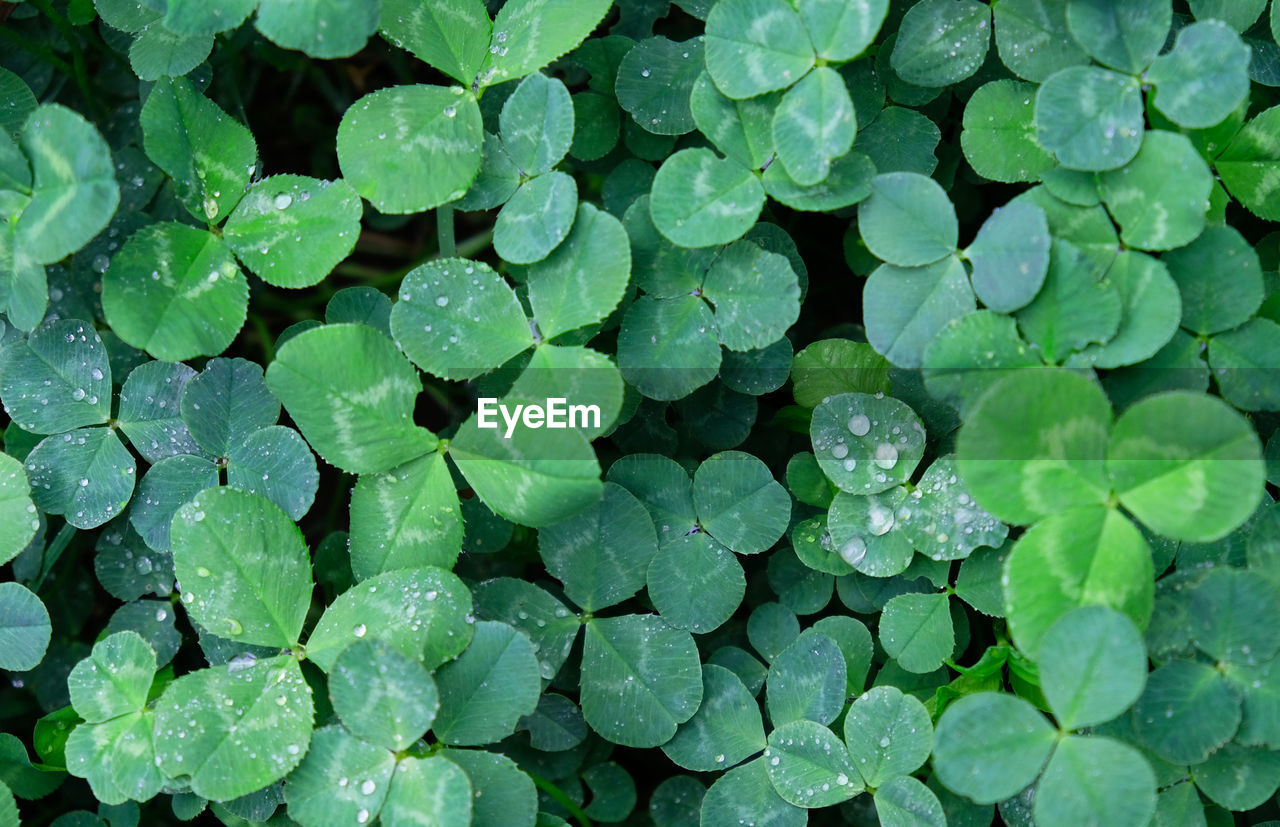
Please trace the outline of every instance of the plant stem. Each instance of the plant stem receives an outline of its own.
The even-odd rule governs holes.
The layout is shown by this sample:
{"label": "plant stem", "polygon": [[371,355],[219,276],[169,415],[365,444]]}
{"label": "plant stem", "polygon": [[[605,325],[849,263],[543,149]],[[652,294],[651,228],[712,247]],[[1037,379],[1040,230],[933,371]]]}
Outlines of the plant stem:
{"label": "plant stem", "polygon": [[535,785],[547,792],[551,797],[565,808],[579,823],[583,827],[591,827],[591,821],[582,809],[576,804],[557,786],[548,780],[530,772],[526,771],[530,778],[534,781]]}
{"label": "plant stem", "polygon": [[457,250],[454,227],[454,210],[450,205],[440,206],[436,211],[439,258],[448,258],[456,255]]}

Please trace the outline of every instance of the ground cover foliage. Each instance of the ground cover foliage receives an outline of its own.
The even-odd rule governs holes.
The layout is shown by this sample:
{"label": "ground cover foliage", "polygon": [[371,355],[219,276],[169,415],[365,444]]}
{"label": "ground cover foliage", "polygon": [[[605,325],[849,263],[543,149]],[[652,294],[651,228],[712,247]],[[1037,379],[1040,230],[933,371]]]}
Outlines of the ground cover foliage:
{"label": "ground cover foliage", "polygon": [[[0,825],[303,824],[557,825],[561,824],[1218,825],[1275,818],[1280,751],[1280,515],[1268,486],[1280,482],[1280,234],[1280,10],[1258,0],[457,0],[33,0],[0,6],[0,396],[6,416],[0,464]],[[601,412],[557,431],[528,418],[482,428],[480,397],[512,407],[560,398]]]}

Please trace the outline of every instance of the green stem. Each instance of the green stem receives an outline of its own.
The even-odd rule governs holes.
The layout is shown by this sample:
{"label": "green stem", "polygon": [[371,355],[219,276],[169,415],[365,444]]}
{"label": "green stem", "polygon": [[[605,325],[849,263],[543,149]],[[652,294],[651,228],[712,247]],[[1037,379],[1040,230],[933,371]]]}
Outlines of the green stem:
{"label": "green stem", "polygon": [[457,246],[455,241],[454,220],[454,211],[452,207],[447,205],[439,207],[436,212],[439,258],[451,258],[457,254]]}
{"label": "green stem", "polygon": [[24,51],[44,61],[56,70],[68,75],[73,74],[72,67],[56,55],[49,49],[45,47],[38,47],[22,38],[15,32],[3,26],[0,26],[0,39],[15,47]]}
{"label": "green stem", "polygon": [[548,780],[537,775],[526,771],[537,787],[542,789],[569,812],[579,823],[583,827],[591,827],[591,821],[582,809],[575,803],[557,786]]}
{"label": "green stem", "polygon": [[64,523],[52,542],[46,547],[42,560],[41,570],[36,579],[31,585],[31,590],[37,593],[78,530],[69,523]]}

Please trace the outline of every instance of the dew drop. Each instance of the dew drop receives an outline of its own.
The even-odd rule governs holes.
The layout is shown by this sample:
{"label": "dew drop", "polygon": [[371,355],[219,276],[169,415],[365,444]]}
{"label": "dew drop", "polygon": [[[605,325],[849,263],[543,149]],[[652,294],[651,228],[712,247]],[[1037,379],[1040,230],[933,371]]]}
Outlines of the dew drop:
{"label": "dew drop", "polygon": [[864,436],[869,432],[871,423],[866,415],[858,414],[850,418],[848,422],[848,428],[852,434],[859,437]]}

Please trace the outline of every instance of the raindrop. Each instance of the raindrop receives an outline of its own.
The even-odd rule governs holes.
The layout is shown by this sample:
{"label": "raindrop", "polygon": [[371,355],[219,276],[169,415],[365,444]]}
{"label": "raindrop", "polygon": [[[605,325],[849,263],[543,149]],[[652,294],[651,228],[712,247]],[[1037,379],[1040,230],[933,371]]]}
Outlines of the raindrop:
{"label": "raindrop", "polygon": [[850,418],[848,422],[848,428],[852,434],[859,437],[864,436],[869,432],[871,423],[866,415],[858,414]]}
{"label": "raindrop", "polygon": [[448,305],[449,301],[448,297],[444,295],[441,295],[436,298],[436,304],[440,307],[444,307]]}
{"label": "raindrop", "polygon": [[363,624],[360,624],[353,628],[353,634],[358,638],[364,637],[367,631],[367,627]]}
{"label": "raindrop", "polygon": [[276,209],[283,210],[289,207],[292,203],[293,199],[288,193],[281,193],[276,196],[273,203]]}
{"label": "raindrop", "polygon": [[894,446],[888,443],[881,443],[876,447],[874,459],[875,464],[881,468],[887,470],[893,468],[898,459],[898,451]]}

